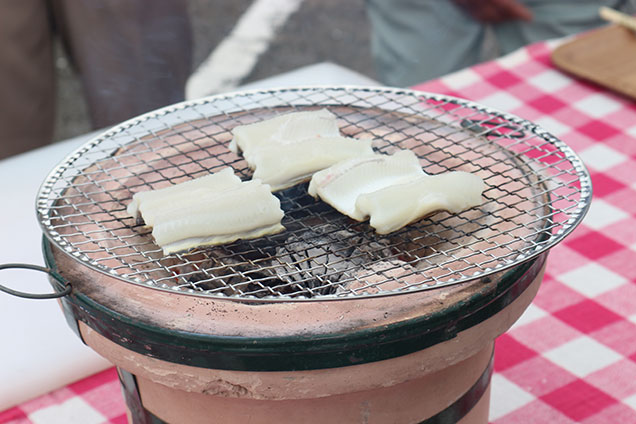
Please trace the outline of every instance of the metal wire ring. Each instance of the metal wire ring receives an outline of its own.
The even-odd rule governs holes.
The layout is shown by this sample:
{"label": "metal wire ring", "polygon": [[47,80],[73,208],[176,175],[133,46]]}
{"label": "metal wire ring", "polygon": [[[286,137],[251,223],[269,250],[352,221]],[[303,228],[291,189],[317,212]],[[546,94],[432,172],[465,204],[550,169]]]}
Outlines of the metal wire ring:
{"label": "metal wire ring", "polygon": [[49,268],[31,264],[12,263],[10,264],[0,264],[0,270],[7,269],[29,269],[47,273],[64,287],[63,291],[52,293],[36,294],[23,292],[11,289],[0,284],[0,291],[19,297],[31,299],[53,299],[65,296],[71,293],[72,289],[71,285],[65,282],[62,277]]}
{"label": "metal wire ring", "polygon": [[[92,139],[65,158],[46,178],[36,200],[38,220],[49,243],[91,270],[128,283],[173,293],[254,302],[346,300],[411,293],[485,278],[510,269],[547,251],[575,229],[589,208],[592,192],[590,174],[570,147],[531,122],[462,99],[401,89],[344,86],[332,87],[315,86],[251,91],[218,95],[166,107],[129,120]],[[278,235],[180,254],[162,255],[150,232],[127,214],[126,207],[134,193],[178,183],[228,166],[245,180],[254,176],[245,160],[227,149],[236,125],[253,123],[287,112],[322,108],[328,108],[336,115],[344,135],[374,139],[376,152],[386,154],[405,149],[413,150],[431,174],[457,170],[479,173],[488,185],[483,205],[461,214],[446,214],[424,219],[386,238],[377,236],[366,223],[356,224],[309,196],[304,187],[279,194],[287,231]]]}

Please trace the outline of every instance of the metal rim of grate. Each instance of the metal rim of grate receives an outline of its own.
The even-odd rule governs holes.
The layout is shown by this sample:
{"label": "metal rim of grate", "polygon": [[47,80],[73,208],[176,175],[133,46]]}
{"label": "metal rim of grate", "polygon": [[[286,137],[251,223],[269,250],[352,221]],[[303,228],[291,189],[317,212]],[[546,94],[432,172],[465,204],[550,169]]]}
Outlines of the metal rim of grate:
{"label": "metal rim of grate", "polygon": [[[307,87],[239,92],[180,103],[129,120],[92,139],[63,160],[45,179],[36,198],[37,215],[44,233],[51,242],[85,266],[133,284],[192,295],[249,301],[307,301],[364,298],[417,292],[483,278],[533,258],[557,244],[579,224],[590,206],[592,191],[590,175],[577,155],[564,143],[531,122],[462,99],[404,89],[342,86],[338,87]],[[256,122],[288,111],[327,108],[337,115],[343,135],[372,139],[375,151],[388,154],[407,147],[417,154],[426,173],[434,174],[458,169],[476,173],[485,180],[484,205],[458,214],[436,213],[387,236],[377,236],[367,222],[355,222],[309,196],[302,184],[276,194],[281,200],[286,231],[278,234],[180,254],[163,255],[153,242],[149,230],[126,214],[126,206],[135,192],[174,184],[231,166],[244,181],[252,175],[243,158],[227,149],[234,126]]]}

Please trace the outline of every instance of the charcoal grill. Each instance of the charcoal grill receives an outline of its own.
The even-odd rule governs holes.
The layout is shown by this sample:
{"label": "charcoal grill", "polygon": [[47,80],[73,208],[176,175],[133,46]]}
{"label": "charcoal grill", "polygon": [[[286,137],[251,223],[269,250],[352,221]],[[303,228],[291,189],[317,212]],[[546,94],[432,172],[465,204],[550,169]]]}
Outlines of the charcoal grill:
{"label": "charcoal grill", "polygon": [[[37,198],[37,212],[44,234],[44,250],[52,284],[71,325],[85,342],[118,365],[129,409],[137,423],[146,419],[183,420],[172,412],[197,401],[197,412],[190,410],[187,421],[197,422],[199,411],[236,411],[225,418],[237,421],[250,408],[265,421],[276,419],[285,403],[322,422],[359,416],[361,404],[369,406],[365,416],[387,416],[381,399],[402,398],[399,391],[411,386],[420,393],[445,381],[457,382],[455,392],[427,407],[420,401],[397,409],[389,422],[412,422],[451,416],[471,422],[482,422],[487,404],[493,340],[517,319],[537,291],[548,251],[575,228],[588,210],[592,193],[590,177],[581,161],[568,146],[531,122],[460,99],[400,89],[349,87],[305,87],[226,94],[170,106],[122,123],[85,144],[61,162],[44,181]],[[390,154],[401,149],[412,149],[428,174],[459,170],[475,173],[485,181],[484,204],[458,214],[436,213],[389,235],[377,235],[367,222],[355,222],[307,194],[306,183],[274,194],[280,198],[286,231],[262,238],[164,256],[147,229],[125,212],[134,193],[169,186],[230,167],[245,181],[252,175],[244,159],[228,150],[232,128],[288,112],[326,108],[336,115],[343,135],[373,140],[374,151]],[[165,396],[173,398],[174,407],[166,408]],[[347,406],[329,408],[329,402]]]}

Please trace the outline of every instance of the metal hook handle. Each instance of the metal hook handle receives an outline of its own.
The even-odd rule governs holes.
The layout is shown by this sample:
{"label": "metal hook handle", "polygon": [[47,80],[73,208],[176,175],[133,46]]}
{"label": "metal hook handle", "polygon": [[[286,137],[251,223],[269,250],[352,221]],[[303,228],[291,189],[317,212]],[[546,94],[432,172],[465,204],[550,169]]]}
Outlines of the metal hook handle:
{"label": "metal hook handle", "polygon": [[13,263],[11,264],[0,264],[0,270],[7,269],[29,269],[47,273],[64,287],[62,291],[53,293],[37,294],[23,292],[11,289],[0,284],[0,291],[19,297],[31,299],[53,299],[65,296],[71,293],[72,289],[71,285],[64,281],[62,277],[49,268],[36,265],[28,264]]}

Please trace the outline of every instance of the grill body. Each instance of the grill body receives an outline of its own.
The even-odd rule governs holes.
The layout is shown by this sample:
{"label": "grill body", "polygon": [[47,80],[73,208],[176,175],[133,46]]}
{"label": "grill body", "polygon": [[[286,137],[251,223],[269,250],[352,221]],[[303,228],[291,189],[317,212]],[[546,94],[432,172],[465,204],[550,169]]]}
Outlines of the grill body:
{"label": "grill body", "polygon": [[213,411],[224,411],[224,422],[245,422],[247,415],[254,414],[253,422],[295,422],[302,417],[302,422],[364,422],[365,417],[373,418],[369,422],[421,422],[449,414],[476,423],[486,423],[493,341],[511,326],[530,303],[541,282],[546,254],[483,280],[400,296],[332,302],[258,303],[202,298],[185,294],[174,294],[129,284],[97,272],[76,268],[65,253],[45,242],[46,262],[74,286],[73,294],[63,299],[63,308],[70,324],[85,343],[118,366],[132,422],[208,422]]}

